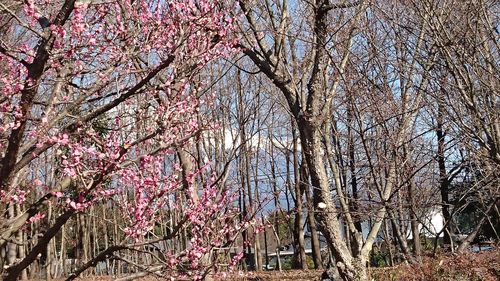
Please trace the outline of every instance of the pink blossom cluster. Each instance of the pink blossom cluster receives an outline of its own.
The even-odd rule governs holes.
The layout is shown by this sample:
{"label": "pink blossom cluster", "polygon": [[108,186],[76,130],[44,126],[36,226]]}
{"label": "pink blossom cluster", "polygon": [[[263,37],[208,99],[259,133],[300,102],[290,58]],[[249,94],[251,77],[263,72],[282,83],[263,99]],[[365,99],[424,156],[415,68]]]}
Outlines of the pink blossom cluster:
{"label": "pink blossom cluster", "polygon": [[[235,221],[234,193],[216,184],[214,175],[206,183],[200,180],[207,167],[200,167],[188,172],[187,181],[189,186],[185,189],[180,166],[174,156],[176,150],[193,144],[192,140],[202,129],[210,128],[209,122],[199,117],[201,105],[211,105],[214,94],[202,96],[203,82],[192,79],[209,62],[236,52],[236,38],[230,34],[235,30],[234,19],[220,0],[173,0],[77,1],[66,23],[56,23],[60,0],[26,0],[20,15],[29,27],[19,25],[12,27],[24,30],[28,35],[9,45],[5,53],[0,52],[0,88],[0,155],[6,155],[9,135],[18,128],[23,128],[23,139],[16,160],[33,169],[49,159],[54,179],[50,178],[46,171],[33,170],[33,177],[16,186],[1,186],[0,202],[18,204],[50,194],[57,207],[84,213],[94,204],[111,202],[121,210],[126,224],[123,228],[124,233],[132,239],[141,240],[152,230],[155,223],[169,210],[182,207],[191,240],[185,252],[171,254],[170,270],[179,276],[188,276],[193,279],[200,279],[209,267],[205,259],[214,247],[230,244],[245,225]],[[36,91],[28,106],[21,107],[20,100],[30,90]],[[32,63],[44,64],[39,75],[34,71],[28,71]],[[57,185],[65,178],[71,178],[71,184],[63,191]],[[40,42],[46,42],[46,63],[39,50]],[[45,218],[42,212],[28,219],[28,224]],[[179,268],[188,263],[187,271]],[[42,20],[48,22],[48,26],[41,26]],[[184,200],[176,200],[175,196],[183,196]]]}
{"label": "pink blossom cluster", "polygon": [[176,175],[166,175],[162,170],[164,156],[146,156],[141,159],[139,169],[124,169],[117,173],[119,176],[117,188],[121,190],[122,197],[119,203],[123,207],[125,216],[124,217],[128,222],[128,227],[124,229],[126,235],[136,238],[140,238],[150,231],[157,220],[160,211],[166,208],[169,201],[169,195],[179,188],[180,183]]}
{"label": "pink blossom cluster", "polygon": [[7,203],[19,204],[23,203],[26,199],[27,192],[24,190],[17,188],[18,189],[13,189],[7,192],[3,190],[0,190],[0,202]]}
{"label": "pink blossom cluster", "polygon": [[[0,87],[2,90],[0,94],[0,136],[4,135],[19,127],[21,118],[23,117],[19,107],[19,93],[24,89],[25,85],[23,78],[26,77],[26,68],[19,63],[10,58],[0,54],[0,66],[3,70],[0,74]],[[0,151],[5,150],[5,143],[0,140]]]}
{"label": "pink blossom cluster", "polygon": [[[179,252],[165,251],[164,255],[167,262],[165,272],[173,280],[179,279],[202,280],[204,275],[211,269],[215,275],[223,275],[235,271],[238,263],[243,257],[243,253],[239,253],[231,259],[229,267],[220,268],[212,266],[214,249],[220,247],[227,247],[233,243],[245,223],[239,223],[236,218],[238,214],[237,209],[230,206],[235,206],[235,195],[215,184],[215,179],[213,175],[198,191],[193,188],[186,190],[187,201],[183,207],[187,220],[184,225],[189,231],[189,244],[185,250]],[[128,213],[150,211],[147,215],[158,216],[158,211],[154,202],[140,194],[136,194],[136,202],[141,202],[144,206],[132,206]],[[154,219],[138,227],[128,229],[128,234],[138,239],[146,233],[139,230],[150,230],[154,223]],[[205,166],[205,168],[190,172],[189,179],[190,184],[200,184],[200,175],[209,167]],[[133,218],[138,222],[145,223],[143,216]],[[164,208],[169,207],[164,204]]]}
{"label": "pink blossom cluster", "polygon": [[29,219],[27,223],[30,224],[32,224],[44,218],[45,218],[45,214],[38,212],[40,213],[38,213],[34,216]]}

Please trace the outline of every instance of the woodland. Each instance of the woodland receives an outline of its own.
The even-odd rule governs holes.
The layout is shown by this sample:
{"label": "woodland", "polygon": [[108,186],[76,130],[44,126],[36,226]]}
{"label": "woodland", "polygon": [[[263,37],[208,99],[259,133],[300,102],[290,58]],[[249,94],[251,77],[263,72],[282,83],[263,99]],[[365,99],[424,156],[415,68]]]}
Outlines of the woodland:
{"label": "woodland", "polygon": [[[499,280],[498,247],[500,227],[500,2],[493,0],[25,0],[0,0],[0,275],[3,280],[122,280],[268,280],[258,274],[275,274],[270,280],[284,280],[288,270],[310,274],[304,280],[462,280]],[[477,273],[468,276],[464,268]]]}

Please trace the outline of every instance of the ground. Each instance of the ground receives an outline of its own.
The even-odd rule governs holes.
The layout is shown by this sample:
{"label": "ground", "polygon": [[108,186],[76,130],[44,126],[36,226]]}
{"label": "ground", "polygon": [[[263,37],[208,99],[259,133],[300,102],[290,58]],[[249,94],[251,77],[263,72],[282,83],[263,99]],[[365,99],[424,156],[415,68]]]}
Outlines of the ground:
{"label": "ground", "polygon": [[[425,256],[421,265],[407,265],[403,264],[395,267],[375,268],[370,269],[372,280],[377,281],[486,281],[496,281],[500,280],[500,250],[497,248],[493,250],[476,253],[468,253],[460,255],[448,254],[435,257]],[[239,281],[318,281],[323,271],[315,270],[290,270],[288,271],[267,271],[251,274],[247,276],[234,275],[224,280]],[[92,280],[103,281],[114,280],[107,275],[106,277],[85,277],[77,280],[88,281]],[[145,281],[161,280],[158,278],[152,277],[142,278],[136,280]],[[56,279],[59,281],[65,279]]]}

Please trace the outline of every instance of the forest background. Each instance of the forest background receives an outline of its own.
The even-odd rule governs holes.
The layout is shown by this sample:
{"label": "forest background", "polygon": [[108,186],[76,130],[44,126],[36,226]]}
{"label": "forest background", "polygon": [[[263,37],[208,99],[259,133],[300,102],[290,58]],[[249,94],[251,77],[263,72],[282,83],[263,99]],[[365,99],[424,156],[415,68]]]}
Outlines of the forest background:
{"label": "forest background", "polygon": [[[325,269],[325,278],[345,280],[370,280],[374,267],[405,265],[414,268],[437,263],[426,259],[453,252],[462,258],[471,250],[491,249],[498,258],[500,146],[499,31],[500,4],[496,1],[422,0],[301,1],[297,0],[125,0],[7,0],[0,2],[0,210],[0,271],[4,280],[65,278],[71,280],[81,276],[114,276],[125,281],[149,275],[173,279],[202,280],[272,269]],[[470,266],[480,263],[480,258],[470,260]],[[486,273],[498,277],[498,270]]]}

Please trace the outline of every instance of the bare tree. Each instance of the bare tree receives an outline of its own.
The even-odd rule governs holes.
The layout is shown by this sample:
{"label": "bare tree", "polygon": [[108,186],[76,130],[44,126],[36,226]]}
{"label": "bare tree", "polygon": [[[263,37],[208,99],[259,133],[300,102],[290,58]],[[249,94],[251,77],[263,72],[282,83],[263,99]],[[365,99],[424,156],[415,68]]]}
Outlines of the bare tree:
{"label": "bare tree", "polygon": [[[458,1],[424,1],[414,6],[417,15],[427,22],[428,34],[428,45],[437,53],[440,64],[433,75],[434,83],[440,87],[435,97],[439,106],[435,109],[437,120],[438,154],[443,206],[443,214],[447,222],[452,220],[449,204],[454,203],[453,212],[463,208],[466,196],[482,205],[481,212],[484,214],[477,226],[459,246],[459,251],[463,251],[474,238],[496,204],[499,198],[500,134],[499,92],[498,65],[499,57],[498,32],[497,28],[499,7],[497,1],[473,1],[466,3]],[[448,163],[449,168],[445,162],[447,151],[447,136],[460,147],[461,154],[465,155],[465,163]],[[475,174],[468,180],[471,187],[463,192],[457,190],[451,195],[452,180],[458,176],[463,177],[464,173]],[[450,243],[450,228],[445,228],[445,243]],[[422,12],[422,6],[429,11],[425,16]]]}

